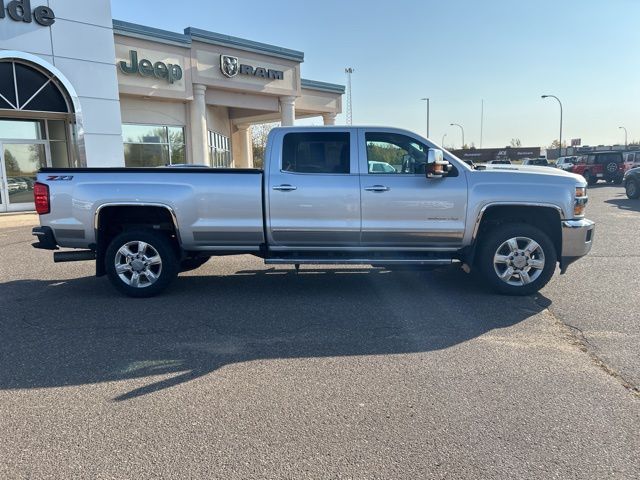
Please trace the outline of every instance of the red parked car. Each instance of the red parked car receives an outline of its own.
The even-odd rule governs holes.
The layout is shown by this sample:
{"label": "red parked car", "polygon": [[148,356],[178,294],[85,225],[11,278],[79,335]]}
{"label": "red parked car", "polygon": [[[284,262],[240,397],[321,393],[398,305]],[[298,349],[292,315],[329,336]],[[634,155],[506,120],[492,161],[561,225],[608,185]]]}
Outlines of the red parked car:
{"label": "red parked car", "polygon": [[571,171],[574,173],[582,175],[587,181],[589,185],[594,185],[600,180],[604,180],[610,183],[621,184],[625,171],[625,167],[622,152],[594,152],[578,157]]}

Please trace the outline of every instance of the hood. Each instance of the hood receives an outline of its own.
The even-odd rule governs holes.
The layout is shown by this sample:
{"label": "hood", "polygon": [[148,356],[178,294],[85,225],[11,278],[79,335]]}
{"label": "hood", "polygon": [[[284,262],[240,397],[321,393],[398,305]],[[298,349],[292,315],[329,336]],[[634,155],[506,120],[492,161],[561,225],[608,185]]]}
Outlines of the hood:
{"label": "hood", "polygon": [[561,169],[547,166],[533,166],[496,164],[494,165],[486,165],[485,172],[495,172],[502,171],[510,173],[518,173],[537,174],[558,177],[566,177],[571,178],[580,183],[586,183],[585,179],[580,175],[565,171]]}

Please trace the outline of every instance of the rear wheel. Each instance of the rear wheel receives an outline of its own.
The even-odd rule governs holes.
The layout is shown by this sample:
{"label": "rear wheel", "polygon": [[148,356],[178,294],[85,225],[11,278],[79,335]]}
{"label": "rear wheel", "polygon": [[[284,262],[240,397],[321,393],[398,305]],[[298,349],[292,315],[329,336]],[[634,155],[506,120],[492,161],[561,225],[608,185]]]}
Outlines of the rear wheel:
{"label": "rear wheel", "polygon": [[636,199],[640,198],[640,185],[638,181],[632,178],[629,178],[626,183],[625,188],[627,197],[630,199]]}
{"label": "rear wheel", "polygon": [[488,283],[491,289],[501,294],[521,296],[533,294],[546,285],[554,273],[557,261],[557,254],[553,243],[547,234],[538,228],[530,225],[517,223],[500,225],[484,234],[481,240],[477,254],[477,269],[484,281]]}
{"label": "rear wheel", "polygon": [[107,274],[112,284],[121,292],[132,297],[151,297],[161,292],[174,280],[178,272],[179,264],[176,254],[167,236],[159,232],[141,229],[126,231],[116,236],[109,245],[106,251],[105,258]]}
{"label": "rear wheel", "polygon": [[591,186],[596,184],[598,180],[596,176],[591,174],[591,172],[587,171],[585,172],[584,172],[583,176],[589,185]]}

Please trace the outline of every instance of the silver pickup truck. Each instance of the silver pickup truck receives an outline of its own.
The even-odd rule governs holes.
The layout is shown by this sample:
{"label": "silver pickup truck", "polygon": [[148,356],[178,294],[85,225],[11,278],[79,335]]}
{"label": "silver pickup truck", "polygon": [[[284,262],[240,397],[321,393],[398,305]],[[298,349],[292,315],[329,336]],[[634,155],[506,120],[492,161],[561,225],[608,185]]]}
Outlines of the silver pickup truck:
{"label": "silver pickup truck", "polygon": [[59,246],[80,249],[54,252],[54,261],[96,260],[96,275],[107,275],[118,290],[130,296],[143,297],[155,295],[167,287],[181,271],[196,269],[212,257],[234,254],[253,254],[272,264],[368,264],[392,269],[404,265],[436,266],[457,263],[498,293],[524,296],[540,289],[550,280],[558,263],[563,274],[570,263],[590,252],[595,224],[583,217],[588,195],[583,177],[547,167],[498,166],[483,168],[470,166],[423,137],[401,129],[370,127],[287,127],[270,131],[263,169],[161,168],[107,168],[41,169],[34,189],[35,201],[42,225],[33,230],[39,241],[33,246],[57,251]]}

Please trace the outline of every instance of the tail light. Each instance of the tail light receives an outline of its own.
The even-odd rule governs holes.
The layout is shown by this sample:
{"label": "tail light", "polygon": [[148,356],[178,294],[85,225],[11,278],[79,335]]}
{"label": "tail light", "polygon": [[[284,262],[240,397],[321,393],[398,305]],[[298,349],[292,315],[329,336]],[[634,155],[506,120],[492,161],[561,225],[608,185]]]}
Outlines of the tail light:
{"label": "tail light", "polygon": [[49,189],[48,185],[42,183],[36,182],[34,185],[34,199],[36,212],[41,215],[50,213],[50,206]]}

